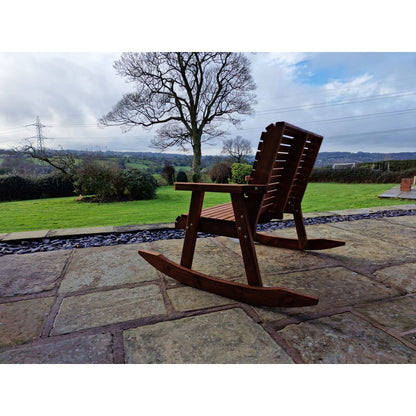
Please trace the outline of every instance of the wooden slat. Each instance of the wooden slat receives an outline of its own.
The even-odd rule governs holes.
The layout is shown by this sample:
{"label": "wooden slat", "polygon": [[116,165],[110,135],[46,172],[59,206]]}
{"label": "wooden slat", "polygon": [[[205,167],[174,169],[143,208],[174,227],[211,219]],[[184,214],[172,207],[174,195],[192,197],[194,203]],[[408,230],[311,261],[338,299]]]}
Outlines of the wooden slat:
{"label": "wooden slat", "polygon": [[282,136],[281,145],[285,146],[283,147],[290,146],[293,144],[293,139],[294,141],[293,137]]}
{"label": "wooden slat", "polygon": [[224,212],[222,211],[232,210],[232,206],[231,203],[227,203],[225,204],[219,205],[211,207],[204,208],[202,211],[205,217],[206,216],[205,214],[209,215],[212,213],[214,214],[218,212]]}
{"label": "wooden slat", "polygon": [[297,131],[297,137],[292,146],[290,156],[285,164],[285,170],[282,177],[280,187],[280,198],[276,200],[275,204],[276,210],[284,210],[287,203],[289,197],[289,193],[293,182],[293,178],[301,161],[304,146],[306,142],[307,138],[306,134],[299,134]]}
{"label": "wooden slat", "polygon": [[265,186],[261,184],[256,185],[240,184],[225,184],[203,183],[176,182],[174,185],[175,190],[195,191],[206,192],[210,192],[231,193],[229,194],[238,193],[240,194],[245,193],[263,193],[265,189]]}
{"label": "wooden slat", "polygon": [[252,173],[250,183],[257,184],[267,184],[271,170],[273,167],[275,157],[281,138],[284,126],[285,125],[277,123],[274,125],[270,125],[266,128],[266,132],[261,133],[263,142],[261,152],[256,157],[257,161],[256,168]]}

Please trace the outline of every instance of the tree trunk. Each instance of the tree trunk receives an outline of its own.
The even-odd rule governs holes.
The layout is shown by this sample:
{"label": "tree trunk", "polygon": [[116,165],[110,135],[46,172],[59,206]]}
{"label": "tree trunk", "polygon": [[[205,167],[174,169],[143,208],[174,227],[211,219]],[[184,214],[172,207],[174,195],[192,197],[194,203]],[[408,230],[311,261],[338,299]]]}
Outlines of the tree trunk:
{"label": "tree trunk", "polygon": [[193,171],[193,181],[195,182],[199,182],[201,173],[201,162],[202,158],[201,145],[201,138],[199,137],[194,137],[193,143],[192,148],[193,146],[193,161],[192,165]]}

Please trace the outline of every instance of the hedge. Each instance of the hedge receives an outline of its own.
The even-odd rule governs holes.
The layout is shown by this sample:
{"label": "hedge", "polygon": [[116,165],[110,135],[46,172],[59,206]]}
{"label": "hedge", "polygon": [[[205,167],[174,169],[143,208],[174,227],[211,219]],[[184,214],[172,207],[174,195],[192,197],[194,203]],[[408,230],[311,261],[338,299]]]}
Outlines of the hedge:
{"label": "hedge", "polygon": [[72,183],[61,175],[52,174],[50,175],[44,175],[36,177],[25,177],[17,175],[4,175],[0,176],[0,201],[8,201],[58,197],[72,196],[74,194]]}
{"label": "hedge", "polygon": [[313,170],[310,181],[313,182],[327,182],[350,183],[400,183],[402,178],[411,177],[416,176],[416,168],[400,171],[379,171],[361,167],[362,168],[346,169],[318,168]]}

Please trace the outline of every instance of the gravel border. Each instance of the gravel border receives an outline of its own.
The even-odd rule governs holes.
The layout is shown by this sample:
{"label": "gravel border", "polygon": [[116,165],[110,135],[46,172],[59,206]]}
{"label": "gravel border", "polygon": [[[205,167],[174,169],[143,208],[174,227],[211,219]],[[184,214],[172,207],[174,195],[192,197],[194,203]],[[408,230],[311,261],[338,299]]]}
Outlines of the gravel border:
{"label": "gravel border", "polygon": [[[125,232],[78,237],[76,238],[45,238],[39,241],[33,240],[23,240],[19,242],[7,243],[0,243],[0,257],[5,255],[16,254],[26,254],[40,252],[45,252],[64,249],[70,249],[111,246],[123,244],[128,244],[150,242],[159,240],[174,239],[180,239],[184,238],[184,230],[166,229],[159,230],[150,230],[126,233]],[[374,213],[360,214],[344,215],[322,216],[310,218],[305,218],[305,224],[309,225],[324,224],[369,219],[378,219],[388,217],[409,216],[416,215],[416,209],[410,209],[406,210],[391,210],[379,211]],[[294,220],[280,220],[258,225],[258,231],[281,229],[295,227]],[[208,237],[214,235],[210,234],[198,233],[198,237]]]}

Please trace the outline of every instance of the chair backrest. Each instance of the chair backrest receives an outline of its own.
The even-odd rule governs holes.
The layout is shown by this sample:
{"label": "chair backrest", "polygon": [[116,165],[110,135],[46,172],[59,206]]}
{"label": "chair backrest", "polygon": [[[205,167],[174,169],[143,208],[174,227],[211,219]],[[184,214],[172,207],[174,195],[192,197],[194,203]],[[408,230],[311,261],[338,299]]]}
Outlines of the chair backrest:
{"label": "chair backrest", "polygon": [[249,184],[268,184],[267,191],[262,200],[258,215],[258,222],[266,222],[272,219],[283,219],[283,213],[292,213],[299,208],[323,139],[323,137],[284,122],[278,122],[268,126],[261,136],[253,167],[253,171],[249,180]]}

